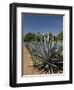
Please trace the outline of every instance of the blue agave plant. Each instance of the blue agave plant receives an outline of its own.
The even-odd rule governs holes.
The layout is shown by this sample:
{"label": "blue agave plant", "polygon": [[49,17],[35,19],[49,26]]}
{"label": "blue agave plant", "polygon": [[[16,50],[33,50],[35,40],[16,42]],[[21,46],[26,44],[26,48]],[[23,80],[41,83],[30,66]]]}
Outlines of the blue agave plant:
{"label": "blue agave plant", "polygon": [[32,56],[33,63],[33,67],[38,69],[41,74],[44,73],[51,73],[49,74],[56,73],[62,73],[63,71],[63,46],[61,41],[57,42],[55,42],[53,37],[49,34],[45,34],[47,35],[40,35],[40,40],[38,41],[26,42],[25,44],[29,49]]}

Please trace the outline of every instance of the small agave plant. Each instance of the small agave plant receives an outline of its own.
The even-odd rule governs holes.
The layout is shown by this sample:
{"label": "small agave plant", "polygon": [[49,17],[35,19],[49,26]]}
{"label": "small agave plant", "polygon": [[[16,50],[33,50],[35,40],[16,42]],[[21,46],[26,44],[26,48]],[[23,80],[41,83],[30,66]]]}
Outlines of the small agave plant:
{"label": "small agave plant", "polygon": [[32,57],[33,63],[33,67],[39,70],[39,73],[42,74],[46,73],[47,74],[62,73],[63,71],[63,47],[62,42],[55,42],[53,38],[50,34],[45,34],[47,35],[40,35],[40,40],[39,41],[35,41],[26,43],[26,45],[30,50]]}

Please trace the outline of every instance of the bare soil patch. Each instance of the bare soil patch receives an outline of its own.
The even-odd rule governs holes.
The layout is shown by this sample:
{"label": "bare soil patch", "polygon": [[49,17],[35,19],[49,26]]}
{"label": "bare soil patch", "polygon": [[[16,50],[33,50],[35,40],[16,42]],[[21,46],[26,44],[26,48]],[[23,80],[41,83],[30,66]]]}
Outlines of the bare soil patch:
{"label": "bare soil patch", "polygon": [[31,56],[29,51],[25,46],[24,44],[23,46],[23,73],[24,75],[28,75],[39,74],[39,71],[36,69],[34,69]]}

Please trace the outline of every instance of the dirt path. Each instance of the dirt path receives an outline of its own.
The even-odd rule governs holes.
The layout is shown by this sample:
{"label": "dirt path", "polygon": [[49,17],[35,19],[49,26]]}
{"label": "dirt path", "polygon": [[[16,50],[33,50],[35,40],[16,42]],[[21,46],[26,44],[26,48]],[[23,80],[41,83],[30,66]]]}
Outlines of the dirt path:
{"label": "dirt path", "polygon": [[24,58],[23,62],[24,68],[23,66],[24,70],[23,68],[24,72],[22,73],[25,75],[29,75],[38,74],[39,73],[37,69],[36,71],[32,66],[33,65],[31,56],[29,51],[24,45],[23,48],[23,60]]}

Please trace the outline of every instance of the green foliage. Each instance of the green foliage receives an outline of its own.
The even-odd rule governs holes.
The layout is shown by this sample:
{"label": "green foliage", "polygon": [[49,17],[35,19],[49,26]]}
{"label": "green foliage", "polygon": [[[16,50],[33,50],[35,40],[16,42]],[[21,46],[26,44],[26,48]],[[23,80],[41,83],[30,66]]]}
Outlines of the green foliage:
{"label": "green foliage", "polygon": [[63,39],[63,32],[60,32],[58,35],[58,38],[61,42]]}
{"label": "green foliage", "polygon": [[31,32],[27,33],[24,37],[24,41],[28,41],[27,42],[31,41],[35,41],[36,39],[36,35],[33,33],[29,33]]}
{"label": "green foliage", "polygon": [[[31,41],[38,41],[41,42],[39,41],[44,40],[44,37],[47,38],[47,34],[43,35],[39,32],[35,33],[32,33],[30,32],[24,35],[24,41],[28,42]],[[49,33],[49,41],[52,40],[57,43],[59,41],[63,41],[63,32],[61,32],[56,36],[55,36],[51,33],[49,31],[48,35]]]}
{"label": "green foliage", "polygon": [[[52,33],[48,33],[44,35],[40,33],[36,33],[36,34],[33,33],[29,34],[28,32],[27,37],[25,34],[25,41],[28,41],[26,42],[25,43],[25,44],[30,50],[32,57],[33,63],[33,67],[38,69],[40,72],[41,73],[51,73],[49,74],[54,73],[61,73],[63,70],[63,45],[62,47],[63,34],[61,31],[57,36],[53,36]],[[32,42],[27,42],[29,41],[34,41]]]}

